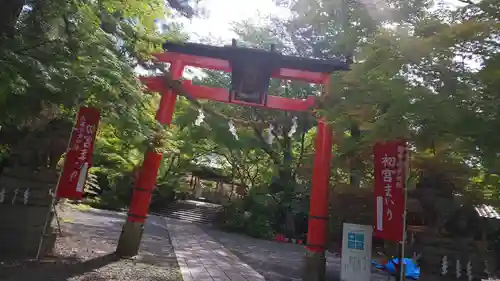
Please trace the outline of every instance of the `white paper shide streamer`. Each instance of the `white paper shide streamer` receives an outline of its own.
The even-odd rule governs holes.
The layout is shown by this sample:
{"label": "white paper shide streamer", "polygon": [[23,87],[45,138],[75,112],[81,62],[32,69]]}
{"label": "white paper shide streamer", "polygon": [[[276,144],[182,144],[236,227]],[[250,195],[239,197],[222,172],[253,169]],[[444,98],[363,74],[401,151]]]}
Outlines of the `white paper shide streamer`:
{"label": "white paper shide streamer", "polygon": [[462,276],[461,269],[461,264],[460,260],[457,259],[456,262],[456,268],[455,266],[456,272],[455,272],[456,274],[456,278],[458,279]]}
{"label": "white paper shide streamer", "polygon": [[232,134],[236,140],[239,140],[239,138],[237,134],[236,129],[232,120],[229,120],[228,122],[229,130]]}
{"label": "white paper shide streamer", "polygon": [[442,275],[446,275],[448,272],[448,260],[447,256],[443,256],[442,261],[441,273]]}
{"label": "white paper shide streamer", "polygon": [[19,192],[19,190],[17,187],[14,191],[14,193],[11,203],[14,204],[16,203],[17,196]]}
{"label": "white paper shide streamer", "polygon": [[0,192],[0,204],[4,202],[5,198],[6,190],[4,186]]}
{"label": "white paper shide streamer", "polygon": [[268,129],[267,138],[267,143],[270,145],[272,145],[274,138],[275,138],[272,132],[274,129],[274,128],[273,124],[270,124]]}
{"label": "white paper shide streamer", "polygon": [[297,129],[298,125],[297,120],[298,119],[297,116],[294,116],[292,119],[292,127],[291,127],[289,132],[288,133],[288,137],[292,137],[295,133]]}
{"label": "white paper shide streamer", "polygon": [[469,260],[466,266],[466,269],[468,280],[471,281],[473,280],[472,263],[470,260]]}
{"label": "white paper shide streamer", "polygon": [[30,190],[29,188],[25,190],[23,194],[23,203],[24,205],[28,204],[28,200],[30,195]]}
{"label": "white paper shide streamer", "polygon": [[487,260],[485,260],[484,263],[485,269],[484,267],[484,272],[488,277],[489,279],[490,273],[489,268],[489,264]]}
{"label": "white paper shide streamer", "polygon": [[196,120],[195,121],[194,125],[196,126],[200,126],[201,124],[204,120],[205,116],[202,109],[198,109],[198,116]]}

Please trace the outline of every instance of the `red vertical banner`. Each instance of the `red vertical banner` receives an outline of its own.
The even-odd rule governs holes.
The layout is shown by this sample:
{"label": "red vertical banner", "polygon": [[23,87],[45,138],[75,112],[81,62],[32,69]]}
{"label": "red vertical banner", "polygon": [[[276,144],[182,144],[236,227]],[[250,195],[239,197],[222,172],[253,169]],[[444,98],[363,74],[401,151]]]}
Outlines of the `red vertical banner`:
{"label": "red vertical banner", "polygon": [[402,241],[403,237],[404,219],[406,204],[405,188],[407,171],[408,151],[406,142],[402,140],[398,140],[382,143],[378,143],[373,147],[374,161],[374,181],[375,213],[374,236],[387,240],[398,242]]}
{"label": "red vertical banner", "polygon": [[65,158],[63,170],[57,189],[56,197],[65,198],[76,200],[83,198],[84,186],[88,172],[91,166],[94,146],[98,125],[100,118],[100,113],[98,109],[89,107],[81,107],[78,114],[75,126],[73,131]]}

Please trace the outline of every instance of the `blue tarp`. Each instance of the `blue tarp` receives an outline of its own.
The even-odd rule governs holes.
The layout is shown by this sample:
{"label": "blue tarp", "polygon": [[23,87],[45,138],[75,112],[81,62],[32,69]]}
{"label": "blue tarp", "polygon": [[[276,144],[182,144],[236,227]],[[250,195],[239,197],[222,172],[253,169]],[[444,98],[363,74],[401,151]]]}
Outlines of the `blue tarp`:
{"label": "blue tarp", "polygon": [[[418,280],[420,276],[420,269],[416,263],[411,259],[407,258],[403,259],[405,266],[405,277],[414,280]],[[384,265],[381,265],[373,261],[372,262],[376,267],[376,268],[384,270],[390,273],[391,274],[396,274],[395,265],[399,265],[399,260],[398,258],[394,258],[388,262]]]}

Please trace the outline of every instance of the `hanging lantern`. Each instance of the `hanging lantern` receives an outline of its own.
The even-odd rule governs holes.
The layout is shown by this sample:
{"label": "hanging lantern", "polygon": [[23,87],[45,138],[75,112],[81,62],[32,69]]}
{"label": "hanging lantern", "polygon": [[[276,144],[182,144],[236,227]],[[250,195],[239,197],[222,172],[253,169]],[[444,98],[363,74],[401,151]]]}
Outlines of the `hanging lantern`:
{"label": "hanging lantern", "polygon": [[[231,85],[229,91],[229,102],[255,104],[264,106],[267,105],[268,88],[272,74],[284,66],[280,65],[290,60],[276,51],[275,45],[271,45],[270,50],[256,49],[252,48],[238,47],[235,40],[233,38],[232,45],[223,47],[207,46],[202,44],[192,43],[185,43],[179,44],[171,42],[167,42],[163,44],[163,48],[171,52],[177,52],[192,55],[198,55],[202,54],[207,57],[227,60],[231,69]],[[298,59],[294,58],[293,62]]]}
{"label": "hanging lantern", "polygon": [[275,70],[280,69],[280,54],[276,52],[275,45],[271,45],[271,51],[246,48],[236,46],[236,40],[232,39],[232,46],[228,49],[229,53],[228,60],[231,66],[231,81],[230,98],[231,100],[255,104],[266,105],[269,85],[271,76]]}

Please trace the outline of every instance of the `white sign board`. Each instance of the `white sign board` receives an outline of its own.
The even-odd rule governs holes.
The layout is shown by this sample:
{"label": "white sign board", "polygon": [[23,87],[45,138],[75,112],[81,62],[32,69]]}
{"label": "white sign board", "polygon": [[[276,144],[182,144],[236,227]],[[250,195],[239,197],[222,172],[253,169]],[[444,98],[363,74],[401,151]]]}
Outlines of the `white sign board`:
{"label": "white sign board", "polygon": [[343,225],[342,252],[341,261],[341,281],[371,281],[372,255],[372,244],[373,226],[369,225],[361,225],[345,223]]}

